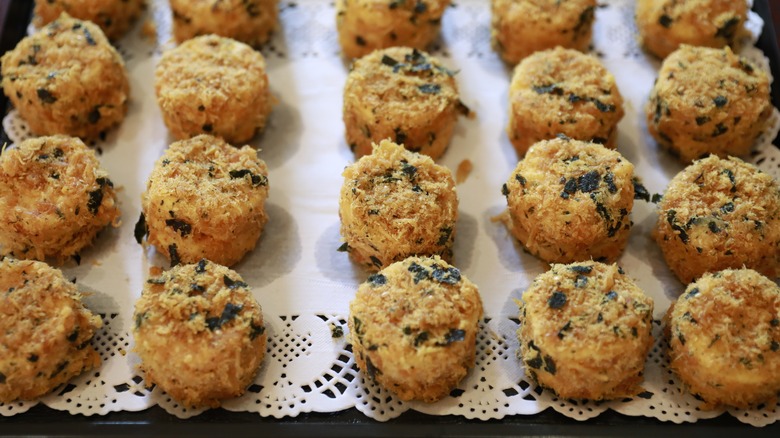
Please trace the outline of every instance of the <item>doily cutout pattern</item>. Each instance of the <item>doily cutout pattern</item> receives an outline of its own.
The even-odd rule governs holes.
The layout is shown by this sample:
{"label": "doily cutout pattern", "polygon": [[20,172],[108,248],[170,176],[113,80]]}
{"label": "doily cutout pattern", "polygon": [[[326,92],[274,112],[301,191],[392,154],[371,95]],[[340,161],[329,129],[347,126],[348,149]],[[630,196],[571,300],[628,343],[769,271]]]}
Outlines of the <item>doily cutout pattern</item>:
{"label": "doily cutout pattern", "polygon": [[[278,418],[309,412],[333,412],[354,407],[369,417],[384,422],[410,409],[435,415],[452,414],[471,419],[500,419],[507,415],[531,415],[550,408],[578,421],[592,418],[609,409],[631,416],[647,416],[678,423],[713,417],[726,412],[745,423],[760,427],[780,419],[780,404],[760,406],[755,409],[702,411],[699,400],[687,393],[669,369],[659,321],[654,324],[655,343],[647,359],[645,390],[636,397],[607,402],[563,400],[528,379],[516,356],[518,319],[494,311],[481,322],[477,345],[477,365],[449,396],[435,404],[405,403],[358,372],[351,349],[345,315],[322,312],[280,315],[266,313],[266,326],[269,339],[265,360],[257,377],[242,397],[224,402],[223,407],[231,411],[247,411]],[[39,403],[74,414],[92,415],[121,410],[138,411],[157,405],[179,418],[189,418],[204,411],[182,406],[157,387],[147,388],[132,351],[132,338],[119,313],[102,314],[104,325],[93,341],[103,360],[103,365],[58,388],[39,400],[0,404],[0,415],[7,416],[23,413]],[[280,3],[281,29],[261,51],[266,58],[292,62],[305,61],[341,62],[334,24],[335,11],[333,3],[319,0]],[[440,39],[434,43],[430,52],[451,62],[456,53],[478,62],[503,66],[490,47],[489,6],[485,1],[461,0],[446,14]],[[647,57],[637,42],[632,0],[610,0],[599,6],[591,53],[605,60],[642,59]],[[156,25],[159,43],[152,45],[137,35],[138,29],[116,45],[129,66],[158,57],[163,49],[170,46],[170,15],[166,1],[152,1],[147,15]],[[774,110],[769,128],[758,138],[753,152],[747,159],[780,180],[780,151],[770,144],[780,130],[780,112]],[[15,143],[30,137],[31,132],[15,110],[3,118],[3,127]],[[757,48],[748,45],[740,53],[768,71],[768,60]],[[762,26],[761,18],[751,13],[749,27],[755,40]],[[115,140],[110,136],[91,145],[99,152]],[[658,60],[646,59],[647,64],[658,68]]]}

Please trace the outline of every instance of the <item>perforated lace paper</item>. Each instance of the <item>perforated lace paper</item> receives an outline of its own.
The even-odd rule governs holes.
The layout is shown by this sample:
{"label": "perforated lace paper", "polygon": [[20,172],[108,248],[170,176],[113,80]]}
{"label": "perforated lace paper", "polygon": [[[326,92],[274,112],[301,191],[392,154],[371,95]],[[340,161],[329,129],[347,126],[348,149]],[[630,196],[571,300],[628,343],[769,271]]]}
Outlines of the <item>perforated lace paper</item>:
{"label": "perforated lace paper", "polygon": [[[264,310],[269,341],[267,355],[257,377],[244,396],[224,402],[225,409],[281,418],[305,412],[333,412],[354,407],[370,417],[384,422],[410,409],[436,415],[453,414],[481,420],[532,414],[551,408],[573,419],[589,419],[608,409],[634,416],[646,416],[674,422],[691,422],[725,412],[700,410],[700,402],[684,391],[669,370],[659,323],[654,324],[656,343],[647,360],[645,391],[633,398],[602,403],[562,400],[527,379],[517,357],[517,300],[535,277],[545,271],[545,264],[521,250],[501,224],[490,221],[507,207],[500,189],[518,160],[504,130],[511,71],[489,47],[490,4],[483,0],[458,0],[443,17],[441,38],[433,50],[457,75],[462,100],[478,115],[474,120],[460,119],[451,146],[439,162],[454,170],[463,159],[471,160],[475,170],[458,188],[460,207],[453,261],[480,289],[486,311],[477,343],[476,367],[450,396],[434,404],[401,402],[357,371],[347,340],[348,303],[367,274],[341,253],[337,207],[343,168],[354,160],[344,138],[341,117],[342,91],[349,65],[339,56],[333,4],[324,0],[281,1],[281,29],[264,49],[272,92],[278,97],[266,132],[253,142],[270,168],[270,196],[267,208],[270,219],[257,248],[234,268],[246,279]],[[37,401],[0,404],[1,415],[16,415],[40,403],[58,410],[89,415],[121,410],[138,411],[156,405],[183,419],[202,412],[182,407],[158,388],[147,388],[137,369],[131,334],[132,308],[152,265],[167,268],[168,262],[151,248],[144,249],[133,239],[133,226],[140,213],[140,196],[153,164],[170,142],[154,97],[153,71],[162,49],[170,46],[170,13],[166,1],[152,1],[147,15],[156,25],[158,40],[141,37],[139,27],[118,43],[131,77],[131,102],[126,120],[95,147],[118,189],[123,226],[103,231],[93,247],[81,253],[81,263],[65,265],[64,272],[89,294],[88,307],[102,314],[105,325],[93,342],[103,356],[102,366],[75,379]],[[593,51],[615,75],[626,102],[618,139],[619,150],[631,161],[651,193],[662,193],[671,177],[683,168],[675,159],[659,149],[647,132],[642,110],[660,63],[638,48],[633,20],[633,0],[610,0],[597,7]],[[650,234],[656,217],[653,204],[637,201],[633,213],[634,229],[620,264],[654,300],[657,321],[684,287],[672,276]],[[780,113],[774,111],[771,129],[760,138],[748,160],[780,178],[780,151],[770,145],[780,126]],[[728,410],[741,421],[760,427],[780,419],[779,404],[749,410]],[[30,135],[22,120],[12,111],[3,121],[4,128],[17,143]],[[768,69],[765,57],[756,49],[748,46],[742,53]],[[749,28],[757,35],[762,26],[761,19],[752,14]],[[342,327],[345,336],[333,337],[333,327]]]}

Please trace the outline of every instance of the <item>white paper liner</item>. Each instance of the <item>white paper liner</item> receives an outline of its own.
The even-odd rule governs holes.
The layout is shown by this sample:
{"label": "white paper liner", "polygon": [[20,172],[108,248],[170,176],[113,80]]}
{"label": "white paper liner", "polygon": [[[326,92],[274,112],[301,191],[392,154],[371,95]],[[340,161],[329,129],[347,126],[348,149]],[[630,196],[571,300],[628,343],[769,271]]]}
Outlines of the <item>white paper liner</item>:
{"label": "white paper liner", "polygon": [[[432,52],[457,71],[462,100],[478,113],[475,120],[460,120],[451,146],[440,162],[454,170],[463,159],[471,159],[475,170],[459,188],[460,208],[454,263],[480,287],[486,315],[478,338],[476,367],[450,396],[434,404],[401,402],[357,371],[346,337],[332,338],[331,326],[346,327],[348,304],[366,274],[335,249],[340,245],[337,205],[342,169],[354,159],[344,141],[341,117],[342,91],[348,64],[339,56],[333,3],[318,0],[281,3],[282,29],[264,49],[272,91],[279,99],[264,135],[252,142],[270,167],[269,221],[258,248],[235,268],[252,287],[254,295],[263,306],[269,342],[265,362],[245,396],[224,402],[224,408],[280,418],[306,412],[333,412],[354,407],[370,417],[384,422],[410,409],[435,415],[456,414],[467,418],[490,419],[538,413],[550,407],[569,417],[584,421],[609,409],[628,415],[652,417],[679,423],[714,417],[726,411],[703,411],[669,371],[659,322],[654,325],[655,345],[648,358],[643,393],[634,398],[600,403],[559,399],[527,378],[516,356],[517,308],[514,301],[546,265],[520,250],[503,226],[490,220],[506,208],[500,188],[518,160],[504,132],[510,71],[489,47],[490,4],[483,0],[461,0],[444,14],[442,36]],[[58,410],[87,415],[143,410],[156,404],[175,416],[186,419],[203,411],[184,408],[158,389],[147,389],[136,368],[139,359],[132,352],[131,324],[133,307],[151,266],[168,267],[165,258],[134,243],[133,226],[140,212],[140,196],[153,164],[170,142],[153,94],[153,71],[163,47],[170,47],[170,12],[166,1],[153,0],[147,17],[155,22],[160,43],[140,37],[139,26],[118,44],[131,76],[132,100],[126,120],[95,147],[118,190],[124,220],[120,229],[103,231],[93,247],[83,252],[81,264],[62,268],[69,278],[76,277],[80,288],[91,293],[86,303],[103,316],[105,325],[93,342],[104,360],[101,368],[84,374],[37,401],[0,404],[0,415],[22,414],[39,402]],[[619,127],[618,149],[632,162],[650,192],[658,194],[683,166],[657,147],[647,131],[642,110],[660,63],[640,50],[633,21],[633,0],[610,0],[596,10],[593,51],[615,75],[624,98],[626,114]],[[653,205],[638,201],[634,207],[632,237],[620,264],[655,301],[656,321],[684,288],[669,271],[649,234],[656,219]],[[780,151],[770,144],[780,128],[780,113],[774,110],[771,129],[759,138],[749,160],[780,180]],[[742,422],[763,427],[780,419],[780,404],[749,410],[727,410]],[[10,138],[18,143],[31,134],[14,110],[2,122]],[[767,58],[752,46],[741,53],[768,70]],[[755,40],[764,23],[753,13],[748,26]]]}

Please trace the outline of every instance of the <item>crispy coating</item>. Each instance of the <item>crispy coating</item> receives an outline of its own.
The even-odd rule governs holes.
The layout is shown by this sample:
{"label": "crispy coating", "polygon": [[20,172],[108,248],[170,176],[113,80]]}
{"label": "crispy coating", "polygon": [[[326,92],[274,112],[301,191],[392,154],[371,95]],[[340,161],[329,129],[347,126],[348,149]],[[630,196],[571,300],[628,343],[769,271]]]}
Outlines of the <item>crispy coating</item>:
{"label": "crispy coating", "polygon": [[35,0],[34,23],[38,28],[53,21],[59,17],[61,13],[65,12],[78,19],[92,22],[100,27],[108,39],[115,40],[124,35],[146,6],[145,0]]}
{"label": "crispy coating", "polygon": [[142,198],[142,206],[148,234],[148,241],[175,264],[179,262],[194,263],[203,258],[228,266],[236,263],[255,246],[267,221],[264,204],[269,190],[266,165],[251,147],[235,148],[221,139],[206,135],[201,135],[190,139],[173,143],[155,165]]}
{"label": "crispy coating", "polygon": [[278,26],[278,0],[169,0],[173,16],[173,33],[176,40],[181,43],[187,40],[201,35],[214,34],[240,41],[252,46],[257,47],[267,42]]}
{"label": "crispy coating", "polygon": [[739,41],[747,32],[744,25],[747,20],[747,1],[741,0],[636,0],[636,20],[641,42],[648,51],[658,57],[663,59],[684,44],[707,47],[722,48],[726,46],[738,48]]}
{"label": "crispy coating", "polygon": [[2,56],[2,89],[34,134],[41,135],[65,134],[92,140],[124,119],[129,92],[129,84],[124,63],[120,55],[110,44],[99,27],[90,22],[77,20],[64,13],[59,18],[33,34],[25,38],[12,50]]}
{"label": "crispy coating", "polygon": [[101,362],[100,356],[90,343],[95,331],[103,325],[100,317],[90,312],[81,301],[81,296],[74,284],[64,278],[60,270],[51,267],[42,262],[0,258],[0,402],[9,403],[17,399],[30,400],[44,395],[63,383],[84,372],[99,366]]}
{"label": "crispy coating", "polygon": [[468,109],[460,102],[457,86],[452,72],[442,65],[439,60],[424,52],[404,47],[394,47],[373,52],[356,61],[348,75],[344,91],[343,118],[346,130],[346,140],[357,158],[371,153],[373,144],[385,139],[392,139],[411,151],[423,153],[435,159],[442,155],[450,142],[459,112],[468,114]]}
{"label": "crispy coating", "polygon": [[402,400],[418,400],[433,402],[449,394],[475,364],[476,338],[479,320],[482,316],[482,302],[477,287],[456,269],[438,257],[412,257],[393,264],[368,278],[359,288],[355,298],[350,304],[350,316],[348,321],[355,360],[359,368],[371,379],[393,392]]}
{"label": "crispy coating", "polygon": [[515,68],[509,92],[509,120],[507,131],[511,142],[520,156],[524,155],[530,146],[541,140],[551,139],[562,133],[571,138],[599,143],[613,150],[616,146],[617,126],[624,114],[622,97],[617,87],[614,76],[593,56],[584,54],[572,49],[559,48],[535,53],[525,59]]}
{"label": "crispy coating", "polygon": [[754,269],[771,278],[780,277],[780,186],[772,177],[748,163],[733,157],[726,159],[711,156],[691,164],[672,179],[658,207],[658,219],[654,233],[654,237],[659,246],[670,269],[684,284],[688,284],[706,272],[713,272],[725,269],[745,267]]}
{"label": "crispy coating", "polygon": [[729,269],[714,273],[707,273],[694,283],[690,284],[682,295],[668,310],[665,319],[671,368],[692,392],[705,400],[705,408],[713,408],[722,405],[747,408],[763,403],[774,404],[780,391],[780,288],[771,280],[750,269]]}
{"label": "crispy coating", "polygon": [[491,46],[508,64],[515,65],[523,59],[535,52],[554,48],[558,46],[584,51],[588,48],[591,40],[596,0],[491,0]]}
{"label": "crispy coating", "polygon": [[42,260],[47,257],[52,257],[61,261],[76,254],[91,244],[98,232],[109,225],[118,228],[120,214],[116,193],[106,171],[101,168],[95,153],[78,138],[62,136],[52,136],[28,139],[0,155],[0,255],[12,255],[17,258]]}
{"label": "crispy coating", "polygon": [[523,360],[527,371],[540,385],[552,389],[562,398],[589,399],[593,400],[612,399],[635,395],[640,389],[646,356],[653,343],[652,330],[653,301],[616,265],[606,265],[598,262],[588,261],[568,265],[556,264],[547,272],[537,277],[524,294],[519,316],[521,324],[518,334],[520,345],[519,357]]}
{"label": "crispy coating", "polygon": [[703,48],[685,45],[665,59],[645,109],[648,129],[659,144],[687,163],[712,153],[722,157],[733,155],[747,155],[755,140],[765,129],[772,110],[769,81],[765,72],[753,66],[749,61],[734,54],[730,48],[720,49]]}
{"label": "crispy coating", "polygon": [[632,224],[630,220],[634,195],[633,176],[634,166],[617,152],[597,144],[561,138],[539,142],[533,146],[511,175],[502,190],[507,199],[510,231],[528,251],[548,262],[561,263],[593,259],[613,262],[619,257],[626,245]]}
{"label": "crispy coating", "polygon": [[270,93],[264,58],[261,53],[242,43],[214,35],[207,35],[188,40],[179,46],[164,53],[155,71],[155,88],[158,102],[166,125],[175,138],[181,140],[201,134],[210,134],[223,137],[227,142],[238,143],[250,140],[257,131],[263,131],[272,108],[273,98]]}
{"label": "crispy coating", "polygon": [[358,58],[375,50],[397,46],[404,46],[423,50],[438,36],[443,13],[451,0],[336,0],[336,25],[343,54],[348,58]]}
{"label": "crispy coating", "polygon": [[413,255],[437,255],[448,261],[452,258],[452,247],[458,215],[458,200],[454,181],[450,170],[433,162],[429,157],[410,152],[387,139],[375,147],[373,154],[365,156],[343,171],[344,180],[339,201],[339,214],[341,221],[341,234],[350,257],[357,263],[374,272]]}
{"label": "crispy coating", "polygon": [[205,406],[218,407],[222,399],[240,396],[254,378],[265,355],[266,337],[261,307],[253,297],[248,286],[237,273],[221,265],[203,259],[196,264],[180,265],[147,280],[140,298],[135,305],[133,334],[135,341],[135,350],[141,358],[140,368],[144,371],[146,385],[158,385],[175,399],[187,406],[201,407]]}

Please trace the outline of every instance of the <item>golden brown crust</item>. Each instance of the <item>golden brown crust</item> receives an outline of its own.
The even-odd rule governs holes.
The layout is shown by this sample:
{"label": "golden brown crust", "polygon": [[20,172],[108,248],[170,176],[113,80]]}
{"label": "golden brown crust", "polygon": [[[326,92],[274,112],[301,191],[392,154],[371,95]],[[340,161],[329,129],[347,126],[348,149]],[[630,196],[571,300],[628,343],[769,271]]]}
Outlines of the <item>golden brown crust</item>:
{"label": "golden brown crust", "polygon": [[34,24],[40,27],[58,18],[63,11],[75,18],[86,21],[91,21],[100,27],[109,39],[116,40],[125,34],[135,20],[146,7],[145,0],[35,0]]}
{"label": "golden brown crust", "polygon": [[621,254],[629,237],[631,225],[630,216],[633,207],[634,187],[632,182],[634,166],[618,153],[597,144],[561,138],[539,142],[530,149],[524,160],[520,161],[502,190],[507,199],[510,231],[530,252],[548,262],[563,263],[593,259],[614,262]]}
{"label": "golden brown crust", "polygon": [[25,38],[12,50],[2,56],[2,82],[3,90],[33,132],[39,135],[65,134],[92,140],[124,119],[129,92],[129,84],[123,59],[110,44],[99,27],[90,22],[77,20],[64,13],[59,18],[33,34]]}
{"label": "golden brown crust", "polygon": [[252,46],[257,47],[267,42],[278,26],[278,0],[169,0],[173,16],[173,33],[177,42],[181,43],[192,38],[203,35],[214,34],[240,41]]}
{"label": "golden brown crust", "polygon": [[61,261],[76,254],[84,248],[90,245],[99,231],[109,225],[119,227],[119,211],[116,193],[106,171],[102,169],[94,152],[86,147],[80,139],[66,136],[29,138],[15,148],[7,149],[0,157],[0,255],[12,255],[18,258],[42,259],[52,257]]}
{"label": "golden brown crust", "polygon": [[187,406],[219,406],[220,400],[241,395],[254,378],[265,354],[266,337],[261,307],[253,297],[248,286],[237,273],[225,267],[203,259],[196,264],[180,265],[160,275],[147,279],[141,297],[135,304],[134,327],[135,350],[142,360],[140,367],[144,372],[146,385],[158,385],[177,400]]}
{"label": "golden brown crust", "polygon": [[722,405],[747,408],[763,403],[774,404],[780,391],[780,288],[771,280],[750,269],[727,270],[712,274],[708,273],[687,287],[686,291],[669,309],[665,318],[671,368],[692,392],[705,400],[705,408],[713,408]]}
{"label": "golden brown crust", "polygon": [[357,158],[371,153],[373,144],[390,138],[412,151],[425,154],[435,159],[442,155],[450,142],[459,112],[468,112],[460,101],[457,86],[452,72],[427,53],[404,47],[394,47],[376,51],[356,61],[348,75],[344,91],[343,117],[346,129],[345,133],[347,142]]}
{"label": "golden brown crust", "polygon": [[81,297],[75,285],[64,278],[60,271],[41,262],[17,260],[7,258],[0,260],[0,402],[9,403],[17,399],[28,400],[37,398],[85,371],[98,367],[101,362],[100,356],[90,343],[95,331],[103,325],[100,317],[91,313],[81,302]]}
{"label": "golden brown crust", "polygon": [[477,287],[456,269],[436,256],[432,257],[412,257],[394,264],[373,275],[359,287],[355,298],[350,304],[349,328],[355,361],[363,373],[404,400],[419,400],[433,402],[449,394],[474,365],[478,324],[482,314],[482,304]]}
{"label": "golden brown crust", "polygon": [[272,108],[273,98],[270,93],[264,58],[261,53],[242,43],[214,35],[195,37],[164,53],[155,71],[155,91],[165,124],[176,139],[185,139],[201,134],[220,136],[230,143],[240,143],[250,140],[257,131],[263,131]]}
{"label": "golden brown crust", "polygon": [[590,43],[594,18],[594,11],[597,4],[596,0],[491,0],[491,43],[494,50],[509,64],[515,65],[523,59],[535,52],[554,48],[558,46],[585,51]]}
{"label": "golden brown crust", "polygon": [[451,172],[445,167],[435,164],[429,157],[410,152],[386,139],[376,146],[373,154],[365,156],[343,171],[344,181],[339,202],[339,214],[341,221],[341,233],[350,256],[354,261],[370,270],[377,270],[413,255],[437,255],[448,261],[451,257],[458,211],[458,199]]}
{"label": "golden brown crust", "polygon": [[554,138],[561,133],[571,138],[600,143],[612,149],[616,148],[617,125],[624,115],[623,100],[614,78],[595,57],[583,54],[575,50],[559,48],[536,53],[526,58],[515,68],[509,92],[509,122],[507,130],[510,140],[520,156],[524,155],[530,146],[539,141]]}
{"label": "golden brown crust", "polygon": [[618,266],[589,261],[566,265],[554,264],[549,271],[539,276],[525,292],[520,310],[521,327],[518,331],[520,346],[519,356],[524,362],[527,371],[540,385],[552,389],[562,398],[602,400],[635,395],[640,389],[646,356],[653,343],[652,330],[653,302]]}
{"label": "golden brown crust", "polygon": [[713,272],[728,268],[748,267],[772,278],[780,277],[780,188],[770,175],[762,172],[754,166],[736,158],[722,159],[712,156],[694,162],[672,179],[658,207],[658,218],[654,235],[672,272],[686,285],[706,272]]}
{"label": "golden brown crust", "polygon": [[451,0],[336,0],[337,17],[336,22],[342,51],[347,58],[355,58],[363,56],[375,50],[398,46],[403,46],[424,50],[438,35],[442,16]]}
{"label": "golden brown crust", "polygon": [[155,165],[142,198],[142,206],[148,232],[148,242],[174,262],[193,263],[203,258],[228,266],[238,262],[245,254],[254,248],[267,221],[264,204],[268,194],[267,167],[251,147],[234,148],[223,140],[212,136],[203,135],[173,143]]}
{"label": "golden brown crust", "polygon": [[747,33],[744,26],[747,20],[747,2],[743,0],[636,0],[636,21],[642,44],[651,53],[660,58],[664,58],[684,44],[720,48],[727,46],[737,48],[740,38]]}
{"label": "golden brown crust", "polygon": [[752,65],[749,61],[734,54],[728,47],[722,50],[683,45],[680,49],[673,53],[664,61],[646,107],[648,129],[659,144],[673,153],[686,163],[712,153],[722,157],[733,155],[747,155],[755,140],[765,129],[772,110],[769,81],[766,73]]}

